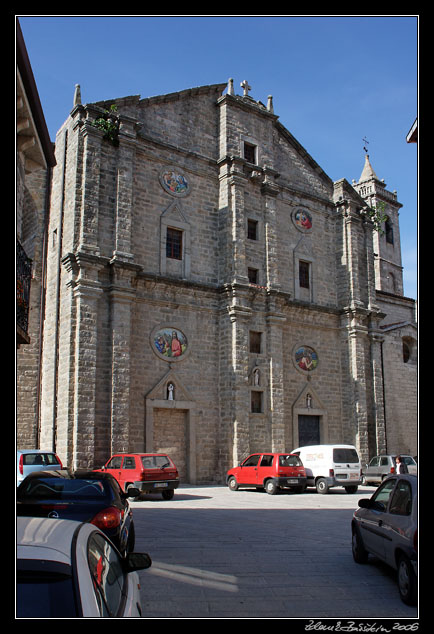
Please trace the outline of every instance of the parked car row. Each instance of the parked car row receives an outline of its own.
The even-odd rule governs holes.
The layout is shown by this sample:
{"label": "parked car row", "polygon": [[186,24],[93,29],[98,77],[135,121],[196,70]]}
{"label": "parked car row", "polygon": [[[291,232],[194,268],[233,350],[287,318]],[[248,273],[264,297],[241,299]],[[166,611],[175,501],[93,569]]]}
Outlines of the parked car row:
{"label": "parked car row", "polygon": [[332,487],[343,487],[349,493],[355,493],[362,482],[360,459],[354,446],[348,445],[317,445],[297,448],[289,453],[275,453],[269,452],[252,454],[237,467],[232,468],[227,472],[226,481],[230,490],[235,491],[241,488],[247,488],[251,487],[262,488],[269,494],[274,494],[279,490],[288,489],[303,493],[308,485],[315,487],[318,493],[326,495]]}
{"label": "parked car row", "polygon": [[[281,490],[305,491],[307,486],[314,486],[318,493],[325,494],[333,487],[341,486],[349,493],[357,492],[359,484],[381,484],[371,498],[359,500],[358,508],[354,513],[351,526],[353,559],[357,563],[366,563],[370,554],[380,559],[397,571],[398,588],[402,601],[413,606],[417,600],[417,463],[411,456],[402,455],[398,461],[396,455],[375,456],[363,471],[355,447],[347,445],[323,445],[297,448],[290,453],[259,452],[248,457],[238,466],[229,470],[226,477],[227,485],[232,492],[244,488],[261,488],[271,495]],[[403,464],[402,473],[397,473],[399,461]]]}
{"label": "parked car row", "polygon": [[[64,468],[56,453],[40,450],[17,451],[17,616],[27,618],[90,616],[110,617],[141,616],[137,570],[151,566],[150,555],[134,552],[135,532],[130,499],[138,499],[142,493],[161,492],[163,499],[170,500],[179,484],[179,472],[167,454],[114,454],[100,469],[72,471]],[[410,455],[400,456],[406,473],[397,473],[397,455],[375,456],[363,470],[355,447],[348,445],[317,445],[297,448],[290,452],[258,452],[247,457],[240,465],[229,470],[226,479],[229,489],[260,488],[273,495],[282,489],[302,493],[311,485],[322,495],[334,487],[343,487],[347,493],[355,493],[361,483],[381,484],[370,499],[360,499],[351,524],[353,558],[356,563],[366,563],[370,554],[382,560],[397,571],[398,587],[402,600],[411,606],[417,600],[417,464]]]}
{"label": "parked car row", "polygon": [[172,460],[165,454],[115,454],[102,468],[93,470],[66,470],[55,452],[39,450],[17,451],[17,616],[24,618],[121,617],[141,617],[141,609],[137,570],[148,568],[152,563],[148,554],[134,552],[135,532],[132,509],[128,500],[137,499],[143,492],[162,492],[163,499],[170,500],[179,484],[179,474]]}

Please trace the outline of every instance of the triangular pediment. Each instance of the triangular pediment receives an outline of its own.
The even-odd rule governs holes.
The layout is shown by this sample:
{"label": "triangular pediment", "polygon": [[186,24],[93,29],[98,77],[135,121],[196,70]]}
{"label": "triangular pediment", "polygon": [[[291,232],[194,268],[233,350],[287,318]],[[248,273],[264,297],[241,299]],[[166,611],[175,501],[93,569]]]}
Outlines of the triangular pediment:
{"label": "triangular pediment", "polygon": [[293,408],[299,410],[303,409],[312,410],[325,410],[324,405],[316,391],[310,383],[309,381],[302,390],[294,403]]}
{"label": "triangular pediment", "polygon": [[168,221],[173,223],[176,225],[188,225],[189,223],[183,211],[181,201],[176,200],[171,203],[161,215],[161,218],[168,222]]}
{"label": "triangular pediment", "polygon": [[[194,401],[194,400],[175,370],[170,369],[154,386],[146,395],[146,399],[156,400]],[[172,393],[173,399],[169,398],[170,391]],[[172,384],[173,390],[168,389]]]}

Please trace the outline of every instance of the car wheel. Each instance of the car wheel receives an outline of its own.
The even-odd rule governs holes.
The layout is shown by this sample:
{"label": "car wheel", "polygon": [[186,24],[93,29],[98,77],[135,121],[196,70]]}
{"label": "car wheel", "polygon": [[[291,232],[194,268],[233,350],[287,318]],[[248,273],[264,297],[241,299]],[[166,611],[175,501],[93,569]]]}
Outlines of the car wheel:
{"label": "car wheel", "polygon": [[265,484],[265,490],[268,494],[273,495],[277,493],[278,488],[274,481],[272,480],[268,480]]}
{"label": "car wheel", "polygon": [[238,489],[238,484],[235,478],[234,476],[230,477],[228,481],[228,486],[231,491],[237,491]]}
{"label": "car wheel", "polygon": [[174,495],[174,491],[172,488],[171,490],[167,490],[162,492],[162,496],[164,500],[169,500],[173,499]]}
{"label": "car wheel", "polygon": [[417,596],[417,580],[410,561],[405,555],[400,555],[398,562],[398,587],[401,598],[403,602],[409,605],[415,605]]}
{"label": "car wheel", "polygon": [[358,528],[353,527],[352,532],[352,550],[353,558],[356,563],[363,564],[367,563],[368,559],[368,553],[364,548],[362,539],[357,529]]}
{"label": "car wheel", "polygon": [[358,486],[357,485],[353,485],[351,486],[345,487],[345,489],[348,494],[352,494],[357,492],[358,488]]}
{"label": "car wheel", "polygon": [[319,478],[316,482],[316,489],[318,493],[323,494],[327,494],[329,489],[327,482],[324,478]]}

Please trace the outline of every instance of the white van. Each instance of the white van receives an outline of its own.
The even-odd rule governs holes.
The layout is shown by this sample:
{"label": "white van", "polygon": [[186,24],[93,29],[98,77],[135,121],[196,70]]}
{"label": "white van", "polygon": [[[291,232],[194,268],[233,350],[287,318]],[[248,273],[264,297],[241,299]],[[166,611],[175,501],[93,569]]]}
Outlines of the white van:
{"label": "white van", "polygon": [[341,486],[344,487],[347,493],[357,493],[358,485],[362,484],[361,475],[361,465],[359,456],[355,447],[351,445],[338,444],[334,445],[320,445],[306,446],[294,449],[291,453],[299,456],[306,470],[307,482],[307,486],[315,486],[319,494],[324,494],[328,492],[331,487]]}

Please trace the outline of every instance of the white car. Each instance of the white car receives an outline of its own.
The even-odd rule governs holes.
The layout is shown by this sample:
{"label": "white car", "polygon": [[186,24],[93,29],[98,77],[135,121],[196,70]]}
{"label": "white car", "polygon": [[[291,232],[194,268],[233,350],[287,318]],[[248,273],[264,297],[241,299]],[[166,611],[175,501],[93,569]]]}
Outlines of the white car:
{"label": "white car", "polygon": [[332,487],[344,487],[346,492],[350,494],[356,493],[361,480],[361,468],[360,459],[356,449],[353,445],[346,445],[342,444],[336,445],[329,444],[298,447],[298,448],[291,450],[291,454],[298,454],[306,471],[307,485],[316,487],[317,492],[321,494],[327,494]]}
{"label": "white car", "polygon": [[151,566],[150,556],[140,553],[130,553],[123,559],[114,546],[100,530],[91,524],[68,520],[45,518],[17,517],[17,571],[16,618],[80,618],[102,617],[106,618],[141,617],[138,570]]}
{"label": "white car", "polygon": [[17,488],[24,479],[30,473],[37,471],[58,470],[63,468],[61,461],[55,452],[46,450],[30,449],[32,450],[17,450]]}
{"label": "white car", "polygon": [[394,569],[398,571],[397,581],[401,599],[409,605],[414,605],[417,600],[417,476],[408,474],[388,476],[376,491],[371,498],[359,500],[359,508],[354,512],[352,522],[352,551],[355,562],[362,564],[367,562],[369,553],[376,556]]}

